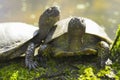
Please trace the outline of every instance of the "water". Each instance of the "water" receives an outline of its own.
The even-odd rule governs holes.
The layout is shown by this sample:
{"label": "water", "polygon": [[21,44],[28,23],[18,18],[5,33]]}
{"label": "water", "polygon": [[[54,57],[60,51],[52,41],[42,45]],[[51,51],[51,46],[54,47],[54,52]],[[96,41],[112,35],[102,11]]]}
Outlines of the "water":
{"label": "water", "polygon": [[70,16],[80,16],[89,18],[95,21],[100,25],[105,28],[105,30],[111,39],[114,39],[116,30],[118,26],[116,25],[120,24],[120,10],[119,6],[120,4],[120,0],[0,0],[0,22],[23,22],[35,25],[37,26],[38,25],[38,21],[39,17],[44,10],[48,7],[55,5],[56,5],[60,6],[61,12],[61,19],[66,18]]}

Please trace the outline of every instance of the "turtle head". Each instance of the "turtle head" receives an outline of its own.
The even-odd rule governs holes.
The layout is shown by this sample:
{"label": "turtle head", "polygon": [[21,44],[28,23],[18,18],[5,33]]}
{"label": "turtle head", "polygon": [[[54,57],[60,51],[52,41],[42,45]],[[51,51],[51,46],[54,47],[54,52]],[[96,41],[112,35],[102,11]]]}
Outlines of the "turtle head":
{"label": "turtle head", "polygon": [[53,6],[55,7],[51,7],[45,10],[42,14],[39,19],[39,25],[40,29],[43,25],[47,25],[52,26],[60,19],[60,11],[58,6]]}
{"label": "turtle head", "polygon": [[86,26],[85,25],[84,20],[81,19],[77,17],[74,17],[69,21],[68,26],[68,43],[69,41],[68,45],[69,43],[69,48],[68,49],[72,51],[79,51],[82,46],[83,41],[83,37],[85,33]]}
{"label": "turtle head", "polygon": [[69,33],[74,36],[77,37],[81,37],[81,39],[83,35],[84,37],[86,27],[83,19],[77,18],[78,17],[73,17],[70,21],[68,25],[69,26],[68,30],[68,34]]}
{"label": "turtle head", "polygon": [[52,7],[51,7],[45,10],[42,14],[39,19],[39,35],[40,41],[45,39],[48,34],[50,30],[54,25],[60,18],[60,11],[58,7],[56,6]]}

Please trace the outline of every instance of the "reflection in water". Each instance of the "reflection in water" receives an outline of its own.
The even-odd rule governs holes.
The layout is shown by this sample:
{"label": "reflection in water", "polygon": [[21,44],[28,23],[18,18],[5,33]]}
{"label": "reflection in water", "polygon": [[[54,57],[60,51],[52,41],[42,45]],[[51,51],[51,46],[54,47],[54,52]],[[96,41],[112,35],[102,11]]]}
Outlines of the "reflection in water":
{"label": "reflection in water", "polygon": [[[24,22],[36,25],[38,25],[38,20],[40,15],[44,10],[46,8],[50,6],[56,5],[60,6],[61,10],[61,19],[71,16],[79,16],[86,17],[90,18],[95,21],[102,26],[104,26],[106,31],[107,31],[108,35],[113,35],[111,36],[110,36],[113,40],[117,26],[120,22],[119,23],[120,10],[119,6],[120,4],[120,0],[73,0],[75,1],[71,0],[9,0],[0,0],[0,22],[8,22],[15,21]],[[113,5],[114,4],[116,5]]]}

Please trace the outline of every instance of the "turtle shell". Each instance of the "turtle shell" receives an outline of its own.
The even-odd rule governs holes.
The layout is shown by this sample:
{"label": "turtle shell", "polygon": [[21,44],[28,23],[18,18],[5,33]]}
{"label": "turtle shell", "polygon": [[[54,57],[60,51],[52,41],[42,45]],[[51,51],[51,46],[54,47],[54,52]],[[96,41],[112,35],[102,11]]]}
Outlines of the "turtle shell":
{"label": "turtle shell", "polygon": [[[98,24],[91,20],[87,18],[79,17],[77,18],[82,19],[83,19],[86,25],[86,32],[85,33],[97,36],[101,38],[107,42],[111,44],[112,42],[112,41],[105,32],[103,28],[98,25]],[[59,21],[55,24],[56,28],[53,33],[53,31],[52,30],[46,39],[46,43],[49,42],[54,39],[68,32],[68,24],[72,17],[68,18],[67,18]]]}
{"label": "turtle shell", "polygon": [[18,47],[19,46],[23,44],[35,36],[38,32],[38,27],[33,26],[28,24],[17,22],[10,22],[8,23],[0,23],[0,55],[4,54],[3,53],[11,50]]}

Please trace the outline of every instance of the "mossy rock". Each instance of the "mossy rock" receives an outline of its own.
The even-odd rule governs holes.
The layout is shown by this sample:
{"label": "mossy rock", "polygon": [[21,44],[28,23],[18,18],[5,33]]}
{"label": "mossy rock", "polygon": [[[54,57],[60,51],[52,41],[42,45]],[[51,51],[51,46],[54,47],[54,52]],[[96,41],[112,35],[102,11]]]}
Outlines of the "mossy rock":
{"label": "mossy rock", "polygon": [[[77,57],[77,56],[75,57],[66,57],[57,59],[57,58],[48,58],[44,59],[48,61],[45,62],[45,65],[41,65],[41,64],[40,65],[36,70],[33,70],[29,71],[25,66],[24,62],[24,58],[17,58],[12,60],[8,62],[0,63],[0,80],[87,80],[85,79],[90,80],[98,80],[105,79],[109,80],[112,78],[107,77],[106,74],[109,74],[111,70],[110,68],[111,68],[110,66],[106,66],[106,67],[102,69],[98,68],[98,66],[96,66],[96,64],[95,59],[92,58],[96,56],[91,56],[91,58],[87,56],[81,57]],[[115,75],[114,78],[119,80],[119,77]],[[83,60],[85,59],[91,59],[89,60]],[[39,63],[43,63],[44,62],[41,62]]]}
{"label": "mossy rock", "polygon": [[[23,58],[18,58],[11,60],[8,62],[6,62],[0,63],[0,80],[10,80],[8,79],[13,80],[35,80],[33,79],[40,80],[77,80],[78,76],[79,78],[79,73],[82,73],[86,67],[93,67],[91,66],[95,64],[90,65],[89,62],[92,63],[92,61],[90,62],[91,61],[85,62],[81,62],[81,59],[78,59],[81,57],[72,57],[68,58],[70,57],[59,58],[59,60],[56,58],[47,58],[46,57],[47,61],[45,61],[45,65],[41,65],[40,63],[40,66],[35,70],[33,70],[29,71],[25,66],[24,62],[24,58],[22,57]],[[39,62],[42,63],[44,62]],[[86,65],[81,65],[84,64]]]}
{"label": "mossy rock", "polygon": [[[116,33],[116,37],[112,47],[111,50],[112,53],[111,58],[113,58],[114,62],[112,66],[104,66],[106,67],[101,69],[98,64],[99,63],[96,63],[98,58],[95,56],[83,56],[65,57],[61,58],[45,57],[45,61],[44,59],[43,62],[39,62],[40,66],[35,70],[30,70],[29,72],[28,68],[25,67],[24,61],[24,57],[20,58],[18,58],[11,60],[7,62],[0,63],[0,80],[119,80],[120,78],[120,63],[119,65],[120,57],[120,24],[119,27]],[[115,73],[112,74],[112,73],[114,69]]]}

